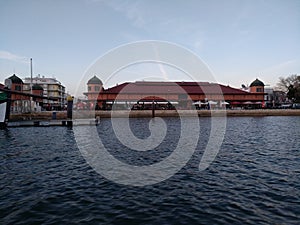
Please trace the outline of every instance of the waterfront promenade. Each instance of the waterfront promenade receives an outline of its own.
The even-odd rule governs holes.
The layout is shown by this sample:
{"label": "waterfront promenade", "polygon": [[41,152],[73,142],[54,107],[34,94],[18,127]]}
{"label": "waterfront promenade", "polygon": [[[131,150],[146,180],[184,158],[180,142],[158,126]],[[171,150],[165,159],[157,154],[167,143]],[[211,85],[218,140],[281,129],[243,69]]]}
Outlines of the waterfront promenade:
{"label": "waterfront promenade", "polygon": [[[222,116],[260,116],[300,116],[300,109],[261,109],[257,110],[198,110],[197,112],[199,117]],[[67,120],[67,111],[59,111],[55,112],[49,111],[44,112],[40,112],[19,114],[10,114],[10,121],[22,121],[35,120],[39,121],[60,120]],[[73,112],[74,118],[92,118],[93,116],[103,118],[109,118],[113,115],[115,117],[127,117],[129,112],[124,110],[112,111],[89,111],[82,110]],[[133,118],[146,117],[152,117],[152,110],[135,110],[130,112],[129,116]],[[155,117],[177,117],[179,113],[175,110],[155,110]],[[195,116],[195,111],[191,110],[180,110],[180,115],[187,116]]]}

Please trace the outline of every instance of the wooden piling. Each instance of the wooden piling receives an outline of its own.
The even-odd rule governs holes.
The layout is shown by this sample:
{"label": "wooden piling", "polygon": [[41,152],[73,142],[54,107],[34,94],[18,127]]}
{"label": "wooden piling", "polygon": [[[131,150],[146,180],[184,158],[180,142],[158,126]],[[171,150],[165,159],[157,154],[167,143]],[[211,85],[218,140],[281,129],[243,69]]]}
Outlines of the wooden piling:
{"label": "wooden piling", "polygon": [[155,104],[153,99],[152,104],[152,118],[156,117],[155,116]]}

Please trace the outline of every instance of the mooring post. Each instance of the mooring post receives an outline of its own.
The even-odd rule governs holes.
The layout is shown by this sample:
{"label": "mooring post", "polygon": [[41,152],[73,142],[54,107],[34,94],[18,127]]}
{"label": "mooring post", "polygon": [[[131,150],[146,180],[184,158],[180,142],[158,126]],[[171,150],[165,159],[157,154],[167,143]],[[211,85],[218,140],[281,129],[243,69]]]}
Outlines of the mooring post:
{"label": "mooring post", "polygon": [[67,99],[67,117],[68,119],[72,119],[73,104],[73,98],[72,96],[68,96]]}
{"label": "mooring post", "polygon": [[73,101],[74,97],[70,96],[68,96],[67,99],[67,117],[68,121],[67,122],[67,126],[72,126],[72,117],[73,105]]}
{"label": "mooring post", "polygon": [[155,104],[153,99],[152,104],[152,118],[156,117],[155,116]]}

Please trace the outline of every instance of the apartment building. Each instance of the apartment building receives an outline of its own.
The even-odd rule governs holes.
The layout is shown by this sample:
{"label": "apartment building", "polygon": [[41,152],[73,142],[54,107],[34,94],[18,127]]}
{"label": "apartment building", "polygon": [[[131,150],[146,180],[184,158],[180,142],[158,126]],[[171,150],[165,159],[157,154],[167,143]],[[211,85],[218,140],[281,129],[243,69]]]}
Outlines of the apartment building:
{"label": "apartment building", "polygon": [[[51,78],[43,76],[38,75],[38,76],[32,78],[32,85],[38,85],[42,87],[43,89],[43,96],[46,97],[53,97],[58,99],[58,101],[56,101],[45,99],[43,101],[43,108],[50,110],[60,110],[65,108],[66,102],[66,98],[65,87],[55,78]],[[24,85],[23,87],[24,91],[30,91],[31,78],[27,76],[24,80]]]}

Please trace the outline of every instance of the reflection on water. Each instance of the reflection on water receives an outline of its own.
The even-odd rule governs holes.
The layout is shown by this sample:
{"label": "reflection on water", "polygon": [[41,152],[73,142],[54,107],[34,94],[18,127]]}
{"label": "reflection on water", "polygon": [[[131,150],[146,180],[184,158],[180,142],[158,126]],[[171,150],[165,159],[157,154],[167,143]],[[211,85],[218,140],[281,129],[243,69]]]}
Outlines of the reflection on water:
{"label": "reflection on water", "polygon": [[[254,224],[260,223],[269,224],[298,224],[300,219],[300,117],[237,117],[227,119],[227,127],[224,141],[217,157],[207,170],[199,172],[198,166],[210,132],[210,118],[200,118],[200,132],[198,146],[193,156],[186,166],[171,178],[160,183],[143,187],[135,187],[116,184],[100,176],[85,161],[77,147],[72,129],[64,127],[47,127],[15,128],[0,131],[0,224],[59,224],[63,223],[120,224],[219,224],[245,223]],[[168,128],[165,139],[157,149],[144,152],[125,149],[113,134],[110,121],[103,120],[97,130],[104,144],[115,157],[122,161],[136,165],[148,165],[157,162],[171,154],[176,147],[180,132],[180,122],[175,118],[164,118]],[[129,124],[137,137],[144,138],[149,137],[148,119],[132,119]]]}

